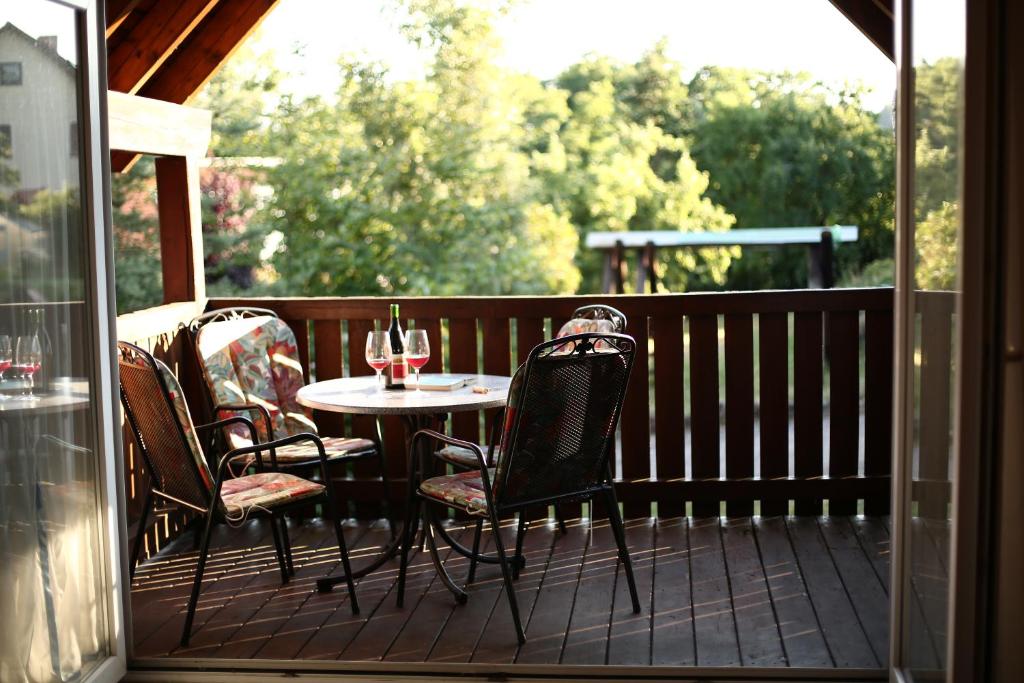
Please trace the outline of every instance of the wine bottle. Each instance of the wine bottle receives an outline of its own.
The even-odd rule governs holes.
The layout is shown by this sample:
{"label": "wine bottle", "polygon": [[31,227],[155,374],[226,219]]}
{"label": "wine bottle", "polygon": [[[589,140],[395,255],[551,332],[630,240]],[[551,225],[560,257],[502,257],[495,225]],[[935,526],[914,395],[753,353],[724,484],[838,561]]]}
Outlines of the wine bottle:
{"label": "wine bottle", "polygon": [[385,372],[385,389],[396,390],[405,389],[405,379],[407,375],[407,363],[404,356],[404,346],[403,333],[399,321],[399,304],[390,304],[390,324],[388,330],[388,335],[391,348],[391,362]]}
{"label": "wine bottle", "polygon": [[29,311],[30,334],[34,335],[38,338],[42,355],[40,367],[34,377],[35,386],[43,393],[52,392],[54,372],[54,357],[52,343],[45,325],[45,309],[39,308]]}

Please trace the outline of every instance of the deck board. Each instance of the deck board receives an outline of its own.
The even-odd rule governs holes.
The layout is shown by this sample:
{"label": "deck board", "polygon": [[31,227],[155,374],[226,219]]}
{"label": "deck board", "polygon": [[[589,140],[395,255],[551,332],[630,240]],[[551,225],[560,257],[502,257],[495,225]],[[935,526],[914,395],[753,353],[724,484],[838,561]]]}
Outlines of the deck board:
{"label": "deck board", "polygon": [[[188,657],[363,661],[662,665],[851,666],[877,668],[885,659],[888,599],[889,538],[883,517],[753,518],[627,519],[626,527],[642,610],[638,616],[632,613],[624,575],[607,520],[572,520],[565,536],[551,522],[534,521],[524,543],[525,567],[515,587],[528,641],[521,649],[517,644],[498,566],[479,565],[467,605],[457,605],[437,578],[427,554],[412,551],[404,608],[394,605],[398,558],[356,583],[361,615],[351,615],[344,585],[325,595],[315,592],[315,579],[341,570],[331,526],[320,520],[290,524],[296,576],[283,586],[266,521],[252,521],[239,529],[217,529],[190,647],[178,645],[196,557],[190,538],[181,537],[139,567],[133,586],[132,602],[136,657]],[[389,542],[386,525],[349,521],[345,528],[354,567],[362,565]],[[441,546],[454,580],[463,581],[469,563]],[[503,543],[510,553],[514,545],[514,522],[506,522],[501,530]],[[455,521],[452,532],[468,544],[473,530]],[[483,547],[493,550],[492,535],[485,529]]]}

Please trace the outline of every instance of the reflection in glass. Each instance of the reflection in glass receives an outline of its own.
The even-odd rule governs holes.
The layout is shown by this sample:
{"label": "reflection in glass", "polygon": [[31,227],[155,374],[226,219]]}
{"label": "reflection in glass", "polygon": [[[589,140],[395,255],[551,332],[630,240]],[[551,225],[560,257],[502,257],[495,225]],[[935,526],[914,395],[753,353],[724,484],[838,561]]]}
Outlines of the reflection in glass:
{"label": "reflection in glass", "polygon": [[[81,200],[81,145],[68,131],[80,131],[78,50],[75,10],[45,0],[25,0],[0,4],[0,369],[0,562],[0,584],[6,589],[0,620],[0,681],[64,681],[78,678],[108,654],[106,596],[99,521],[96,434],[90,394],[92,376],[88,302],[85,298],[87,269]],[[32,393],[34,400],[17,400],[19,395]]]}
{"label": "reflection in glass", "polygon": [[959,142],[961,138],[962,83],[964,47],[964,0],[938,0],[914,3],[913,16],[915,154],[914,161],[914,306],[916,313],[914,356],[914,426],[911,481],[911,513],[905,544],[906,580],[903,624],[906,661],[915,680],[943,680],[946,663],[951,514],[951,495],[956,358],[959,242]]}

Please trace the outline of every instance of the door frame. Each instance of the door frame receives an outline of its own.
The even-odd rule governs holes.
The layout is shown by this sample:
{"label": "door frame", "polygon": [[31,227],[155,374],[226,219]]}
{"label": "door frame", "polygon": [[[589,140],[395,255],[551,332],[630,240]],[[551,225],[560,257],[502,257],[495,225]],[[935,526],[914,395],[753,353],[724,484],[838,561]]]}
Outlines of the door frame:
{"label": "door frame", "polygon": [[[1003,166],[1007,126],[1022,127],[1021,122],[1013,122],[1004,107],[1007,89],[1012,87],[1006,64],[1007,40],[1007,0],[969,0],[965,2],[965,42],[960,143],[960,211],[957,317],[956,379],[953,424],[954,451],[951,467],[952,519],[947,618],[946,677],[948,681],[991,680],[991,630],[996,520],[998,516],[997,467],[1002,447],[1003,373],[1006,314],[1004,307],[1007,220],[1004,194],[1010,186]],[[890,681],[907,681],[904,606],[907,571],[905,557],[910,498],[913,433],[913,362],[913,301],[913,185],[915,150],[912,16],[913,0],[899,0],[896,8],[897,116],[897,183],[895,368],[894,435],[893,520],[890,635]]]}
{"label": "door frame", "polygon": [[89,305],[88,332],[92,341],[92,365],[95,371],[91,389],[97,453],[100,543],[105,591],[109,655],[83,679],[88,683],[107,683],[121,680],[127,672],[126,616],[131,612],[126,608],[128,596],[123,579],[127,575],[126,542],[121,532],[125,517],[123,490],[123,460],[114,348],[116,317],[110,199],[110,165],[107,139],[105,5],[104,0],[48,0],[75,9],[80,60],[78,81],[79,91],[81,193],[88,277],[85,292]]}

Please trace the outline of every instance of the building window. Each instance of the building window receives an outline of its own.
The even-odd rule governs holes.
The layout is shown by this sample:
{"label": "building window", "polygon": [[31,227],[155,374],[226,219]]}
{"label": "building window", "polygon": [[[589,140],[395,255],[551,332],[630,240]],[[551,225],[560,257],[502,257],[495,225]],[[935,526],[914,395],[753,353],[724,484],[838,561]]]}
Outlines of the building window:
{"label": "building window", "polygon": [[0,124],[0,158],[12,158],[12,143],[13,143],[11,126],[8,124]]}
{"label": "building window", "polygon": [[69,143],[70,147],[70,157],[77,157],[79,154],[79,145],[78,126],[77,121],[70,124],[70,139]]}
{"label": "building window", "polygon": [[4,62],[0,64],[0,86],[22,85],[22,64],[19,62]]}

